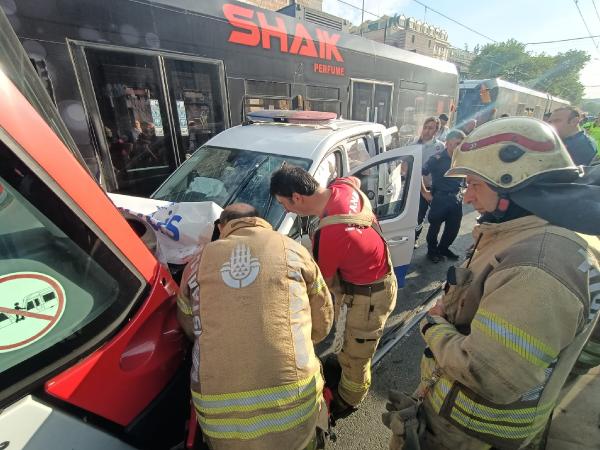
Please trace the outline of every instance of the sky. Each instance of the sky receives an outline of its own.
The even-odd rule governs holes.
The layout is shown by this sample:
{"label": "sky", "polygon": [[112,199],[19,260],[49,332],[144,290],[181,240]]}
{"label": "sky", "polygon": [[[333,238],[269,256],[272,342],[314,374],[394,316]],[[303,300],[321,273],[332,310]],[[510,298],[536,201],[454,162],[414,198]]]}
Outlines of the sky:
{"label": "sky", "polygon": [[[513,38],[521,42],[528,43],[588,36],[588,32],[578,11],[575,0],[465,0],[420,0],[418,1],[492,39],[500,42]],[[482,46],[491,41],[443,17],[413,0],[364,0],[364,20],[373,20],[377,16],[399,14],[411,16],[442,28],[448,32],[448,38],[451,45],[462,48],[466,45],[471,49],[478,44]],[[600,36],[594,40],[598,47],[590,39],[578,40],[569,42],[527,46],[527,50],[536,53],[544,52],[550,55],[574,49],[586,51],[592,58],[580,75],[580,79],[586,90],[584,98],[600,98]],[[348,19],[355,24],[360,24],[362,0],[323,0],[323,11]],[[592,35],[600,35],[600,0],[576,0],[584,19]],[[344,3],[348,3],[358,6],[354,8]]]}

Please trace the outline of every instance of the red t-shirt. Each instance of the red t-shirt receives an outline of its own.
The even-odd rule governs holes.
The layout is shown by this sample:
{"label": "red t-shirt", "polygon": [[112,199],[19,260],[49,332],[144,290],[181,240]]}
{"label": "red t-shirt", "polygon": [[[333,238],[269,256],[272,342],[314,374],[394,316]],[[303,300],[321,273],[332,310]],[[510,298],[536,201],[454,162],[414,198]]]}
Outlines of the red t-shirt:
{"label": "red t-shirt", "polygon": [[[362,228],[344,224],[336,224],[321,228],[320,233],[318,255],[318,264],[324,278],[331,278],[339,271],[342,279],[353,284],[369,284],[385,276],[389,270],[384,242],[376,231],[372,227]],[[362,208],[362,198],[351,186],[337,182],[345,178],[339,178],[329,188],[332,194],[326,206],[322,217],[339,214],[358,213]]]}

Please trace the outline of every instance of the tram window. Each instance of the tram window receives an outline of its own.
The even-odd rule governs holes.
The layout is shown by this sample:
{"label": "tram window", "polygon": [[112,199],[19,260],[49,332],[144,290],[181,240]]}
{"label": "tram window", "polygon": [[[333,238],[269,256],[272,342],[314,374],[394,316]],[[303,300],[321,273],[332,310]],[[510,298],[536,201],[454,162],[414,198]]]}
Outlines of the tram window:
{"label": "tram window", "polygon": [[0,141],[0,244],[1,252],[0,265],[0,385],[3,389],[20,382],[68,355],[77,357],[103,333],[110,331],[121,315],[131,307],[142,291],[142,283],[85,223],[23,163]]}
{"label": "tram window", "polygon": [[161,79],[158,57],[154,56],[87,48],[86,54],[103,127],[103,132],[118,186],[117,192],[134,195],[147,196],[175,169],[175,156],[166,114],[167,106],[161,90]]}
{"label": "tram window", "polygon": [[318,86],[314,86],[308,85],[306,88],[306,94],[308,98],[314,99],[339,100],[339,88],[332,87]]}
{"label": "tram window", "polygon": [[274,97],[290,97],[290,84],[286,83],[266,81],[256,80],[245,80],[245,90],[247,95]]}
{"label": "tram window", "polygon": [[263,97],[265,98],[257,97],[245,97],[244,102],[245,107],[244,108],[246,114],[254,111],[266,109],[272,109],[288,110],[290,109],[291,99],[289,98],[273,98]]}
{"label": "tram window", "polygon": [[209,139],[225,129],[224,113],[220,79],[219,68],[216,64],[176,59],[165,58],[165,63],[174,112],[173,116],[176,120],[177,135],[182,152],[191,154]]}
{"label": "tram window", "polygon": [[37,58],[29,58],[36,72],[40,78],[44,87],[45,88],[53,103],[56,104],[53,86],[48,70],[45,60]]}
{"label": "tram window", "polygon": [[341,111],[341,101],[311,100],[305,100],[305,109],[307,110],[314,111],[333,112],[339,115]]}

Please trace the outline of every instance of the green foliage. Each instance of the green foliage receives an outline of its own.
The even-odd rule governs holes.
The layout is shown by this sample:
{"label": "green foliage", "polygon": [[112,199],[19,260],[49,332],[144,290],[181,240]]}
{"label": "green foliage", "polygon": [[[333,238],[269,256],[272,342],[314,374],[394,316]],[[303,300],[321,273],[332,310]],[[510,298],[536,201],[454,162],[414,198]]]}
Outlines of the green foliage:
{"label": "green foliage", "polygon": [[586,52],[578,50],[572,50],[552,56],[543,53],[535,55],[527,51],[525,45],[513,39],[504,42],[484,45],[473,60],[470,67],[470,73],[473,78],[493,78],[498,77],[538,90],[547,92],[570,101],[574,104],[580,103],[584,92],[584,87],[579,81],[579,73],[590,58]]}
{"label": "green foliage", "polygon": [[587,100],[589,101],[584,100],[582,104],[582,110],[592,115],[599,115],[600,113],[600,99],[596,99],[592,100]]}

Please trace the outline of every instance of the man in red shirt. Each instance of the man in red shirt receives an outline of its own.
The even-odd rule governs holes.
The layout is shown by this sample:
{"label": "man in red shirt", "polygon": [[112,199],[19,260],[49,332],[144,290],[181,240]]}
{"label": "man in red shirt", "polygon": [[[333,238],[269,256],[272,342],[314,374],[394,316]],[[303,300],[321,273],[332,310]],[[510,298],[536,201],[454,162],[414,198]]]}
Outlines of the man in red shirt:
{"label": "man in red shirt", "polygon": [[309,173],[298,167],[286,166],[273,173],[271,180],[270,191],[287,211],[303,216],[318,216],[320,220],[319,228],[313,238],[313,254],[328,285],[334,296],[336,316],[336,334],[334,342],[342,372],[332,406],[332,413],[339,418],[353,411],[366,395],[371,383],[370,363],[387,319],[396,304],[397,284],[388,249],[368,200],[360,190],[360,181],[353,177],[335,179],[328,188],[322,187]]}

